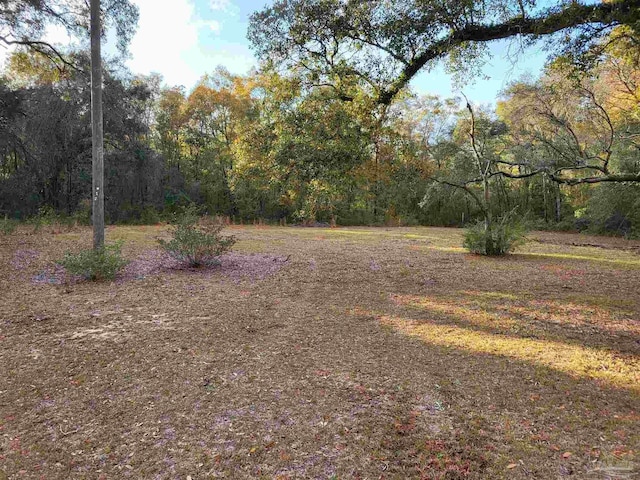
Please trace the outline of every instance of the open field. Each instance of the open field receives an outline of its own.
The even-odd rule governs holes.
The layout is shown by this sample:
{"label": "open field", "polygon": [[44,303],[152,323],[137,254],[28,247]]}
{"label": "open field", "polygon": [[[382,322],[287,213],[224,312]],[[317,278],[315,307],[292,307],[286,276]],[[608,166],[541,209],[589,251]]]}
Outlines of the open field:
{"label": "open field", "polygon": [[612,479],[640,477],[640,242],[565,234],[536,233],[516,254],[503,258],[480,258],[462,251],[460,230],[429,228],[351,228],[329,229],[229,227],[240,242],[218,270],[169,270],[152,250],[163,227],[110,227],[106,238],[126,240],[124,252],[134,262],[117,282],[64,284],[50,264],[69,249],[87,248],[91,242],[88,228],[61,234],[21,232],[0,239],[0,479],[202,479],[206,478],[355,479]]}

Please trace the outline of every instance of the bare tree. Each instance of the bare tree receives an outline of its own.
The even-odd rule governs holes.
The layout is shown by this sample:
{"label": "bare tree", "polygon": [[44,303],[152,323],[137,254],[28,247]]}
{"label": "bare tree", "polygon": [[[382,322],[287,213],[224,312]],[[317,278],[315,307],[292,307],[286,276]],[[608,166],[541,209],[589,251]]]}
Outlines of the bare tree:
{"label": "bare tree", "polygon": [[101,19],[100,0],[91,0],[91,98],[92,120],[92,184],[93,240],[94,249],[98,249],[104,246],[104,153],[103,130],[102,91],[101,33]]}

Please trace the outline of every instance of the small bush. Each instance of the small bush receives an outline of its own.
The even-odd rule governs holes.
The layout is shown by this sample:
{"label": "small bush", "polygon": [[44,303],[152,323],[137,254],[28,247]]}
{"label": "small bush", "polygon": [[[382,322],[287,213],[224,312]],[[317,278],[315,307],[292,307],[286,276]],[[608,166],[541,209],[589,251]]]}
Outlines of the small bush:
{"label": "small bush", "polygon": [[224,226],[209,220],[199,220],[195,208],[191,207],[186,209],[180,218],[173,223],[171,240],[158,239],[159,246],[175,259],[192,267],[209,266],[219,264],[219,257],[230,250],[236,241],[235,236],[221,236]]}
{"label": "small bush", "polygon": [[159,224],[161,220],[160,215],[156,209],[151,206],[146,206],[142,211],[140,215],[140,224],[145,225],[154,225]]}
{"label": "small bush", "polygon": [[466,229],[464,236],[464,241],[463,246],[472,253],[482,255],[493,256],[504,255],[526,241],[526,229],[522,223],[513,220],[508,216],[495,221],[491,226],[489,230],[486,229],[483,220]]}
{"label": "small bush", "polygon": [[4,219],[0,219],[0,231],[5,235],[11,235],[16,229],[19,221],[5,217]]}
{"label": "small bush", "polygon": [[110,280],[114,279],[117,273],[128,263],[122,256],[121,252],[122,242],[110,245],[106,245],[97,250],[92,249],[82,251],[76,254],[68,252],[63,259],[59,262],[70,274],[79,276],[85,279],[93,281],[106,280]]}
{"label": "small bush", "polygon": [[77,209],[73,215],[73,217],[78,225],[85,225],[87,226],[92,224],[92,202],[88,199],[83,199],[79,204]]}
{"label": "small bush", "polygon": [[75,215],[68,215],[57,212],[50,206],[43,206],[38,210],[38,214],[30,219],[29,221],[33,226],[33,232],[36,233],[40,231],[43,227],[47,227],[46,229],[49,233],[56,234],[60,233],[64,230],[70,231],[74,229],[79,222]]}

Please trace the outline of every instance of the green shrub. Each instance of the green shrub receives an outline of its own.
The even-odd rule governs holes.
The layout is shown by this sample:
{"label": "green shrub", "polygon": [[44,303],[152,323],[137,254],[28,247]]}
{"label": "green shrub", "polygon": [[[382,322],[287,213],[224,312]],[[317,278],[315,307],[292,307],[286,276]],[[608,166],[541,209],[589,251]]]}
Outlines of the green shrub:
{"label": "green shrub", "polygon": [[38,212],[35,216],[30,219],[29,223],[32,223],[34,228],[34,233],[39,232],[43,226],[51,226],[56,222],[58,217],[55,211],[52,207],[48,206],[43,206],[39,208]]}
{"label": "green shrub", "polygon": [[526,241],[526,229],[521,222],[515,221],[509,216],[505,216],[493,222],[487,231],[484,221],[480,221],[465,230],[463,246],[472,253],[476,254],[489,256],[504,255]]}
{"label": "green shrub", "polygon": [[142,211],[140,215],[140,224],[145,225],[154,225],[159,224],[161,220],[160,215],[156,209],[152,206],[146,206]]}
{"label": "green shrub", "polygon": [[5,235],[11,235],[16,229],[19,221],[5,217],[4,219],[0,219],[0,231]]}
{"label": "green shrub", "polygon": [[87,226],[92,224],[92,203],[90,199],[85,199],[79,202],[78,207],[73,215],[73,217],[78,225],[85,225]]}
{"label": "green shrub", "polygon": [[85,279],[93,281],[108,280],[115,278],[116,274],[128,263],[122,256],[121,251],[122,241],[111,245],[106,245],[99,249],[84,250],[75,254],[67,252],[63,260],[59,262],[67,271],[73,275],[81,276]]}
{"label": "green shrub", "polygon": [[189,207],[172,225],[172,239],[168,241],[163,239],[158,239],[159,245],[174,258],[192,267],[209,266],[219,264],[219,257],[231,249],[237,240],[232,236],[222,236],[223,225],[215,223],[209,219],[199,220],[194,207]]}

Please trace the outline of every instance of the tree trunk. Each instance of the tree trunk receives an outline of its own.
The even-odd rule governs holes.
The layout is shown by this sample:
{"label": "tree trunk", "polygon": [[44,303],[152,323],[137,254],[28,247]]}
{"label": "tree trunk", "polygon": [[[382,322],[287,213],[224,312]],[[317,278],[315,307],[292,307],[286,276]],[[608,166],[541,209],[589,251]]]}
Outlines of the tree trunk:
{"label": "tree trunk", "polygon": [[546,176],[543,172],[542,179],[542,187],[543,199],[544,215],[544,219],[545,223],[549,223],[548,212],[547,187]]}
{"label": "tree trunk", "polygon": [[493,242],[493,237],[491,233],[492,224],[490,204],[490,192],[489,179],[487,175],[483,175],[484,204],[484,210],[485,236],[485,252],[489,255],[493,254],[494,249]]}
{"label": "tree trunk", "polygon": [[485,176],[483,179],[484,206],[485,212],[484,211],[485,220],[485,229],[488,231],[491,227],[491,219],[490,198],[490,194],[489,179]]}
{"label": "tree trunk", "polygon": [[91,0],[91,94],[92,128],[92,200],[93,222],[93,249],[98,249],[104,246],[104,155],[103,132],[102,91],[101,39],[101,21],[100,0]]}
{"label": "tree trunk", "polygon": [[561,195],[560,184],[556,185],[555,214],[555,221],[560,223],[561,219],[561,210],[562,204]]}

